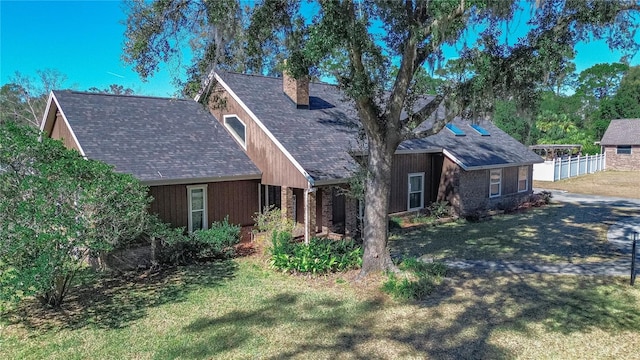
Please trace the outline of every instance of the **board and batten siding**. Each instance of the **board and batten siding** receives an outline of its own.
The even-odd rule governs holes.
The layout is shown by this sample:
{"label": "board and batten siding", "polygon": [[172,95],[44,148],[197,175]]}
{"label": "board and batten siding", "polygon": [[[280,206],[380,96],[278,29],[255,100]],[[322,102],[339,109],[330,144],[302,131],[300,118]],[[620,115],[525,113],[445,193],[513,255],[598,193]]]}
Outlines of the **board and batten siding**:
{"label": "board and batten siding", "polygon": [[431,179],[430,172],[431,166],[431,162],[430,154],[423,153],[421,154],[395,154],[392,167],[391,194],[389,206],[389,213],[394,213],[407,211],[408,203],[408,174],[413,173],[424,173],[423,203],[426,207],[431,201],[430,197]]}
{"label": "board and batten siding", "polygon": [[[222,221],[228,214],[230,223],[245,226],[252,226],[255,213],[259,211],[259,196],[258,191],[260,180],[243,180],[238,181],[212,182],[207,184],[207,202],[208,224],[217,221]],[[150,187],[150,194],[154,199],[149,210],[157,214],[164,222],[168,222],[177,227],[188,227],[188,198],[187,187],[191,185],[203,185],[199,184],[182,185],[163,185]]]}
{"label": "board and batten siding", "polygon": [[235,115],[246,125],[246,152],[249,157],[262,173],[262,183],[267,185],[282,186],[305,189],[309,187],[308,181],[283,152],[248,114],[241,105],[220,86],[215,90],[218,91],[222,100],[212,100],[209,107],[211,112],[224,127],[224,115]]}
{"label": "board and batten siding", "polygon": [[60,111],[56,111],[56,117],[53,124],[50,136],[52,139],[61,140],[66,148],[70,149],[74,149],[79,151],[79,146],[75,141],[71,132],[71,131],[65,122]]}

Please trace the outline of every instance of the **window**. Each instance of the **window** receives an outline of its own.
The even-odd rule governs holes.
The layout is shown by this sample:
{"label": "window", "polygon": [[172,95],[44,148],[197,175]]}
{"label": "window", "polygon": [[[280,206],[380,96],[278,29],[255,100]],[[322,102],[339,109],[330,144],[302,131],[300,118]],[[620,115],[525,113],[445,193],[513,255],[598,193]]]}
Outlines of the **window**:
{"label": "window", "polygon": [[196,186],[187,186],[189,212],[188,225],[189,232],[208,228],[207,221],[207,185],[200,185]]}
{"label": "window", "polygon": [[529,167],[527,166],[522,166],[518,168],[518,192],[523,192],[528,190],[528,171]]}
{"label": "window", "polygon": [[501,195],[501,185],[502,169],[492,169],[494,170],[490,170],[490,182],[489,197],[497,197]]}
{"label": "window", "polygon": [[225,125],[236,139],[240,143],[242,147],[246,149],[246,126],[237,116],[231,115],[229,116],[224,116],[224,121]]}
{"label": "window", "polygon": [[449,123],[444,126],[449,130],[456,136],[465,136],[465,135],[464,131],[459,128],[455,125],[451,123]]}
{"label": "window", "polygon": [[616,150],[616,154],[631,154],[631,146],[629,145],[618,145]]}
{"label": "window", "polygon": [[471,124],[470,126],[477,132],[482,136],[490,136],[490,133],[485,129],[479,125],[477,124]]}
{"label": "window", "polygon": [[424,180],[424,173],[412,173],[408,175],[408,209],[409,211],[421,209],[423,208]]}

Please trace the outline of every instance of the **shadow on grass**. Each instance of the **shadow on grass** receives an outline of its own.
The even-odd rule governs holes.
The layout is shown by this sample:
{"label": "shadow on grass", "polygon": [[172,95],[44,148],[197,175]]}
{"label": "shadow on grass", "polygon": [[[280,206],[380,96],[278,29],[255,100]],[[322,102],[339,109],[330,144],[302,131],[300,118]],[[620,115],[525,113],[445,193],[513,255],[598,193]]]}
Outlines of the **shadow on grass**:
{"label": "shadow on grass", "polygon": [[424,227],[416,229],[394,231],[389,242],[393,256],[406,256],[419,257],[423,255],[439,259],[494,260],[510,260],[552,262],[570,262],[588,259],[595,260],[614,259],[621,254],[618,250],[606,241],[606,232],[609,226],[624,216],[636,215],[631,210],[593,204],[580,205],[568,203],[556,204],[519,213],[497,216],[487,221],[473,223],[464,221],[433,227]]}
{"label": "shadow on grass", "polygon": [[199,265],[166,269],[155,273],[130,273],[118,276],[106,273],[97,274],[89,270],[77,275],[77,285],[71,288],[61,308],[57,310],[43,308],[39,303],[34,302],[20,306],[5,315],[10,322],[21,323],[28,328],[35,330],[78,329],[88,326],[105,329],[121,328],[136,320],[144,317],[148,309],[165,304],[184,301],[190,292],[202,287],[216,287],[235,276],[237,265],[234,261],[228,260]]}
{"label": "shadow on grass", "polygon": [[[543,337],[539,341],[552,340],[560,334],[588,333],[596,328],[613,334],[622,331],[640,332],[640,294],[627,292],[629,288],[612,278],[498,275],[494,274],[484,277],[459,271],[449,285],[441,286],[428,301],[417,303],[394,302],[383,297],[366,299],[357,302],[332,296],[310,297],[285,291],[248,305],[245,310],[240,306],[221,315],[199,317],[184,326],[181,337],[188,339],[170,343],[156,353],[156,358],[167,359],[178,357],[190,359],[224,357],[278,359],[283,358],[352,358],[359,359],[413,357],[464,359],[486,358],[509,359],[519,356],[517,347],[508,345],[534,337]],[[568,349],[554,348],[539,357],[552,357]],[[504,336],[512,340],[500,342]],[[578,347],[575,353],[582,353]]]}

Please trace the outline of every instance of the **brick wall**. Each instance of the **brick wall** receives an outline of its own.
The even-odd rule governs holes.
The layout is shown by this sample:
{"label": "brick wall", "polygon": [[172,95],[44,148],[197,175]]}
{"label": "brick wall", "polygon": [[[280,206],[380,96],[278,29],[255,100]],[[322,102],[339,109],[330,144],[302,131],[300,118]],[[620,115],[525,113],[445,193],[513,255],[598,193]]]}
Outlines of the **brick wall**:
{"label": "brick wall", "polygon": [[609,146],[605,147],[606,159],[606,170],[620,170],[625,171],[640,170],[640,146],[636,145],[631,147],[631,154],[616,154],[617,150],[616,146]]}

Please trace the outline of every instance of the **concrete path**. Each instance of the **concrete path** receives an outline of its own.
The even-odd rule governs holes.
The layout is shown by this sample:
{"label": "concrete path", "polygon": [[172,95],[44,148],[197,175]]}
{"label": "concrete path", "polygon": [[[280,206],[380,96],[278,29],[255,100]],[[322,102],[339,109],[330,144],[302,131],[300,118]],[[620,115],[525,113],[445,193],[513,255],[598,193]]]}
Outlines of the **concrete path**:
{"label": "concrete path", "polygon": [[[623,217],[608,229],[607,236],[608,241],[621,251],[623,255],[619,260],[582,264],[564,263],[540,264],[517,261],[452,260],[445,261],[446,266],[473,271],[497,271],[518,274],[530,274],[541,273],[563,275],[595,275],[618,276],[630,276],[633,233],[637,233],[640,247],[640,217]],[[550,190],[553,196],[552,201],[557,202],[568,202],[582,204],[600,205],[604,207],[621,207],[640,210],[640,199],[627,199],[588,195],[575,194],[554,190]],[[638,255],[636,259],[636,266],[640,269],[640,249],[638,249]],[[535,189],[536,193],[542,189]]]}

